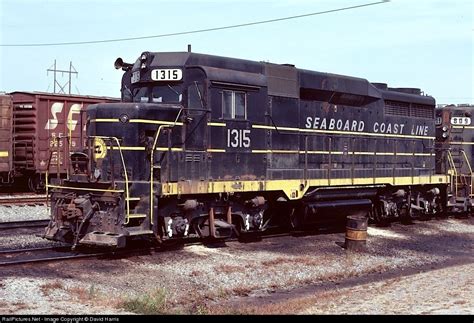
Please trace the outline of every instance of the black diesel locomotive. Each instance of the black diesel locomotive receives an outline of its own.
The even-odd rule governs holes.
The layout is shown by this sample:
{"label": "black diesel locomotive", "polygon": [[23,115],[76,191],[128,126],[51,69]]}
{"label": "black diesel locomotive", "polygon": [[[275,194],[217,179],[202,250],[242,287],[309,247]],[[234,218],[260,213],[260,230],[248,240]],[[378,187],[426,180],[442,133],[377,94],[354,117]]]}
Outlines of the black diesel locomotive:
{"label": "black diesel locomotive", "polygon": [[374,221],[446,213],[449,174],[435,171],[435,100],[412,88],[390,88],[381,83],[370,83],[364,79],[299,69],[287,64],[281,65],[185,52],[144,53],[131,65],[117,58],[116,67],[125,70],[122,81],[122,102],[92,105],[87,109],[88,149],[71,154],[71,169],[67,179],[53,179],[48,188],[51,193],[52,219],[44,235],[48,239],[86,245],[122,247],[133,237],[155,237],[161,240],[191,237],[225,238],[235,234],[263,231],[273,225],[286,225],[292,228],[306,228],[324,217],[357,213],[369,214]]}

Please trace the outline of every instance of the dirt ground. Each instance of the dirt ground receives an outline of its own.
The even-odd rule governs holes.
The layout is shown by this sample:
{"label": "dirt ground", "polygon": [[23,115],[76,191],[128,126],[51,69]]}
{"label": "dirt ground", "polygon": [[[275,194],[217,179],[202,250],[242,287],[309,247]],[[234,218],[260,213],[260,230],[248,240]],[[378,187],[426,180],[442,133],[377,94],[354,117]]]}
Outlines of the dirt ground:
{"label": "dirt ground", "polygon": [[[419,273],[348,287],[339,287],[332,291],[323,293],[307,308],[303,309],[300,313],[309,314],[355,314],[359,313],[376,314],[474,314],[474,267],[471,263],[461,265],[455,265],[437,269],[428,269]],[[320,305],[320,297],[326,300]]]}
{"label": "dirt ground", "polygon": [[266,314],[303,314],[334,315],[347,314],[356,315],[360,314],[395,315],[451,314],[474,315],[474,267],[471,260],[465,259],[444,264],[437,268],[435,264],[425,268],[404,270],[400,273],[373,274],[363,277],[358,277],[316,285],[308,286],[266,296],[261,296],[256,299],[235,300],[219,307],[228,307],[236,311],[244,305],[249,306],[245,309],[245,313]]}
{"label": "dirt ground", "polygon": [[358,254],[339,247],[344,240],[344,230],[336,233],[303,235],[273,238],[251,243],[228,242],[219,248],[191,245],[166,251],[118,259],[92,259],[2,268],[0,275],[0,314],[233,314],[474,314],[474,283],[474,217],[464,219],[435,219],[428,221],[418,221],[412,225],[393,224],[389,227],[369,227],[368,232],[367,250]]}

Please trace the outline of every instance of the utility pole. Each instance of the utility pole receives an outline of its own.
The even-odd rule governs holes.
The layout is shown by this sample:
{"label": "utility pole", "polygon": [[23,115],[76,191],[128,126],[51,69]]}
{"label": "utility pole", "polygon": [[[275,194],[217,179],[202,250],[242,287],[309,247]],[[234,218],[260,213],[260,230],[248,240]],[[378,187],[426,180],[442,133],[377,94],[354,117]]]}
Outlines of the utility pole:
{"label": "utility pole", "polygon": [[[72,74],[76,74],[76,79],[78,73],[77,71],[72,64],[70,61],[69,70],[58,70],[56,64],[56,58],[53,65],[48,69],[47,68],[47,72],[54,72],[54,85],[53,89],[54,93],[61,93],[66,94],[64,89],[68,84],[68,94],[71,94],[71,76]],[[66,72],[68,75],[68,81],[66,84],[62,85],[57,81],[56,75],[57,74],[55,73],[62,72],[62,77]],[[56,92],[56,85],[58,85],[60,91]]]}

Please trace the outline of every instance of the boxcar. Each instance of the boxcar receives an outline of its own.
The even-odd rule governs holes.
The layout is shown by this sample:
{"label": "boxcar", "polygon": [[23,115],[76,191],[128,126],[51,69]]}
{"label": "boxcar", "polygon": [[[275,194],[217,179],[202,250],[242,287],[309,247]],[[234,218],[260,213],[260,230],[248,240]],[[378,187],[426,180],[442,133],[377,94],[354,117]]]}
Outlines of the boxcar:
{"label": "boxcar", "polygon": [[12,111],[11,107],[12,103],[12,99],[10,95],[4,94],[0,94],[0,184],[10,183],[13,175],[12,170]]}
{"label": "boxcar", "polygon": [[[13,170],[16,178],[27,177],[30,190],[40,190],[44,188],[45,175],[47,171],[57,176],[63,176],[68,172],[68,152],[82,148],[86,122],[84,112],[88,105],[97,103],[114,102],[120,101],[116,98],[92,96],[55,94],[38,92],[11,92],[13,111],[13,124],[12,128],[13,138],[12,146],[13,154]],[[59,138],[66,138],[60,141]]]}

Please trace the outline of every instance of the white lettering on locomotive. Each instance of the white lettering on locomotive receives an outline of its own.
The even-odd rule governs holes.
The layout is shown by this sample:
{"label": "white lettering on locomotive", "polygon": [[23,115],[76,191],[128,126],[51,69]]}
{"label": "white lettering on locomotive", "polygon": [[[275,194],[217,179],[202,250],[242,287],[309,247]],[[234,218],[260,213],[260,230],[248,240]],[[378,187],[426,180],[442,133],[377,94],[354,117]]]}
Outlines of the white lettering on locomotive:
{"label": "white lettering on locomotive", "polygon": [[472,124],[471,123],[471,118],[469,117],[451,117],[450,121],[452,125],[464,125],[464,126]]}
{"label": "white lettering on locomotive", "polygon": [[364,131],[365,125],[364,121],[350,120],[345,121],[342,119],[326,118],[314,117],[307,117],[306,120],[305,127],[308,129],[333,130],[345,131],[360,132]]}
{"label": "white lettering on locomotive", "polygon": [[[309,129],[330,130],[357,132],[363,132],[365,128],[365,123],[361,120],[347,120],[331,118],[307,117],[306,119],[305,128]],[[404,130],[405,124],[401,123],[377,122],[374,122],[372,129],[373,133],[392,134],[403,134]],[[420,136],[428,136],[428,125],[413,125],[411,129],[411,135]]]}
{"label": "white lettering on locomotive", "polygon": [[395,123],[396,124],[388,123],[383,123],[375,122],[373,128],[373,132],[376,133],[398,134],[402,134],[405,124],[401,124]]}
{"label": "white lettering on locomotive", "polygon": [[227,129],[227,147],[238,148],[243,148],[241,147],[249,148],[251,143],[250,138],[250,130],[238,129]]}
{"label": "white lettering on locomotive", "polygon": [[412,126],[411,135],[423,136],[427,136],[428,134],[428,126],[422,125],[414,125]]}
{"label": "white lettering on locomotive", "polygon": [[155,81],[177,81],[182,80],[183,76],[182,70],[180,69],[155,69],[151,71],[151,79]]}

